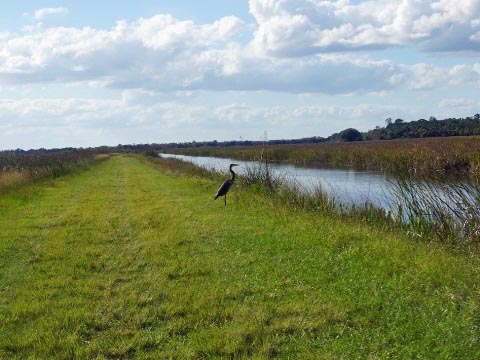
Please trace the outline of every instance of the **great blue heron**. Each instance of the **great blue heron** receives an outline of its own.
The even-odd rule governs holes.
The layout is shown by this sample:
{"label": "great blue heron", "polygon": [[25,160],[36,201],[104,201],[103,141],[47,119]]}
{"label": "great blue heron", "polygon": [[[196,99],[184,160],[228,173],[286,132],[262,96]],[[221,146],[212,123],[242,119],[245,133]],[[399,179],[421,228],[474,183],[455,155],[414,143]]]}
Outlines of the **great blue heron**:
{"label": "great blue heron", "polygon": [[214,200],[221,196],[224,196],[224,202],[226,207],[226,196],[235,179],[235,173],[232,169],[232,167],[237,166],[239,165],[237,164],[230,164],[229,169],[230,173],[232,174],[231,179],[227,180],[225,180],[218,190],[215,196]]}

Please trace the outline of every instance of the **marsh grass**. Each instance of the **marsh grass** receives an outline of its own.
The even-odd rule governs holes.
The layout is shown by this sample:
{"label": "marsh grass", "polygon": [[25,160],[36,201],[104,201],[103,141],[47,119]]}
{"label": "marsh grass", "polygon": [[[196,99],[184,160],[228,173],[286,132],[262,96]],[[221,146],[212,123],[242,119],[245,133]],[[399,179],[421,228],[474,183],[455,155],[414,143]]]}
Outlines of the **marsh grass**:
{"label": "marsh grass", "polygon": [[257,163],[255,164],[247,165],[243,173],[239,178],[239,182],[241,186],[248,187],[253,189],[257,188],[264,192],[268,192],[272,194],[277,193],[281,188],[285,187],[287,182],[285,175],[277,174],[279,175],[273,175],[270,169],[265,164],[261,163]]}
{"label": "marsh grass", "polygon": [[400,178],[392,182],[391,199],[391,207],[396,209],[397,223],[405,227],[411,235],[424,239],[439,239],[445,243],[460,246],[478,246],[480,238],[480,185],[477,179],[471,178],[454,179],[444,178],[433,181],[432,179]]}
{"label": "marsh grass", "polygon": [[204,170],[190,168],[183,175],[180,162],[118,156],[98,163],[87,171],[52,181],[33,184],[35,195],[20,201],[17,191],[0,196],[0,358],[11,359],[217,359],[268,359],[398,359],[477,359],[480,354],[478,327],[480,303],[478,281],[479,262],[477,257],[459,255],[434,244],[412,241],[398,232],[375,228],[353,218],[326,216],[281,203],[272,196],[240,186],[232,188],[228,207],[214,202],[211,196],[218,186],[217,174],[202,176]]}
{"label": "marsh grass", "polygon": [[22,183],[26,181],[29,175],[25,172],[23,172],[16,170],[12,171],[10,171],[0,172],[0,191],[3,189],[9,188],[15,185]]}
{"label": "marsh grass", "polygon": [[[285,174],[274,174],[265,162],[261,161],[254,164],[247,165],[242,174],[238,176],[234,186],[241,190],[267,196],[279,204],[287,206],[295,210],[299,210],[344,218],[350,218],[390,228],[396,224],[390,214],[382,209],[377,208],[367,201],[362,206],[354,205],[347,205],[337,202],[335,198],[323,189],[322,185],[318,184],[307,189],[294,179]],[[220,182],[230,174],[222,173],[212,168],[208,169],[180,159],[168,158],[148,157],[147,161],[155,164],[169,174],[192,176],[213,179]],[[140,157],[144,162],[146,158]]]}
{"label": "marsh grass", "polygon": [[111,156],[115,156],[119,154],[112,154],[114,153],[110,154],[102,153],[100,154],[96,154],[95,157],[96,160],[103,160],[107,159]]}
{"label": "marsh grass", "polygon": [[[376,170],[398,175],[415,174],[436,177],[440,174],[462,174],[466,173],[480,175],[480,137],[450,137],[448,138],[409,139],[353,142],[349,143],[328,142],[315,144],[287,145],[268,145],[268,161],[290,162],[303,165],[313,164],[320,167],[353,168],[359,170]],[[232,146],[230,147],[207,147],[176,149],[165,149],[164,152],[196,156],[208,156],[227,157],[242,160],[260,160],[263,146]]]}
{"label": "marsh grass", "polygon": [[28,154],[30,153],[0,152],[0,193],[18,187],[37,181],[57,178],[76,171],[80,171],[90,166],[97,161],[104,160],[110,157],[108,154],[96,154],[87,150],[82,151],[76,150],[69,151],[40,153]]}
{"label": "marsh grass", "polygon": [[[351,218],[380,228],[404,231],[412,237],[429,242],[435,241],[471,251],[477,251],[480,238],[480,184],[474,177],[464,178],[441,177],[434,180],[429,177],[422,179],[418,177],[402,177],[390,181],[390,190],[384,195],[390,210],[378,208],[366,200],[363,205],[348,205],[340,203],[319,184],[308,190],[293,179],[289,179],[286,175],[274,175],[263,162],[252,165],[248,165],[243,174],[237,178],[236,187],[243,191],[254,192],[268,196],[280,204],[288,206],[293,209],[333,216],[343,219]],[[152,160],[170,173],[204,177],[220,181],[225,175],[212,169],[205,169],[189,162],[177,159]]]}
{"label": "marsh grass", "polygon": [[390,181],[390,187],[388,193],[384,195],[391,211],[376,207],[366,199],[362,207],[354,204],[348,205],[336,202],[335,197],[331,195],[319,184],[308,190],[293,179],[289,179],[285,176],[276,176],[270,173],[267,167],[260,164],[251,167],[241,176],[240,185],[249,190],[258,190],[270,196],[281,203],[296,209],[346,218],[351,218],[389,229],[394,228],[405,231],[411,236],[428,241],[436,241],[471,251],[477,251],[480,239],[480,184],[477,179],[470,177],[455,178],[449,177],[438,178],[434,180],[430,178],[402,177]]}

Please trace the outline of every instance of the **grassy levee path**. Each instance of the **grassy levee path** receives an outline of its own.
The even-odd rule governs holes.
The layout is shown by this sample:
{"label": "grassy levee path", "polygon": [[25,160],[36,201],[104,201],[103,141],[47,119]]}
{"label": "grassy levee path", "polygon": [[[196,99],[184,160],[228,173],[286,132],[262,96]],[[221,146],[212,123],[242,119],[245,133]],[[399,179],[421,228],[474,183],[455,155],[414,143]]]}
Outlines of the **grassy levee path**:
{"label": "grassy levee path", "polygon": [[361,358],[384,359],[480,359],[480,267],[478,258],[409,239],[400,234],[385,232],[364,224],[289,209],[266,197],[233,187],[227,208],[212,196],[219,185],[211,180],[170,175],[135,158],[119,156],[109,159],[82,173],[2,195],[0,199],[0,358],[70,359],[119,358],[253,358],[350,359]]}

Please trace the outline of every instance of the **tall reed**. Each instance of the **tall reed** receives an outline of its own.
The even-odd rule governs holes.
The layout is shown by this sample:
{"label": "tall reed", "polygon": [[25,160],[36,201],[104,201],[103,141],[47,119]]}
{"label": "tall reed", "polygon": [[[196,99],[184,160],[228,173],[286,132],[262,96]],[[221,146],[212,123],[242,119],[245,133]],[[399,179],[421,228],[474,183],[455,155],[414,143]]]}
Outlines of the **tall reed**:
{"label": "tall reed", "polygon": [[24,183],[47,178],[56,178],[69,173],[77,169],[87,167],[95,161],[108,157],[108,155],[95,154],[92,150],[72,150],[43,152],[38,150],[30,152],[18,152],[10,151],[0,152],[0,192],[15,187]]}
{"label": "tall reed", "polygon": [[19,183],[23,182],[28,179],[28,174],[25,172],[23,172],[16,170],[12,171],[8,171],[0,172],[0,191],[3,189],[11,187]]}
{"label": "tall reed", "polygon": [[[480,175],[480,137],[457,137],[449,138],[409,139],[377,141],[368,141],[348,143],[329,142],[314,144],[301,144],[268,145],[268,161],[278,161],[291,162],[299,164],[315,164],[316,166],[327,167],[353,168],[361,170],[378,170],[397,175],[414,174],[426,175],[434,177],[441,174],[467,173]],[[178,149],[166,149],[165,152],[195,156],[207,156],[228,157],[243,160],[260,160],[260,155],[264,146],[233,146],[229,147],[209,147]]]}
{"label": "tall reed", "polygon": [[391,205],[398,224],[406,229],[410,234],[423,239],[436,239],[454,245],[473,245],[479,244],[480,238],[480,184],[477,180],[470,177],[459,180],[450,178],[433,180],[429,179],[418,179],[409,177],[397,179],[391,183]]}

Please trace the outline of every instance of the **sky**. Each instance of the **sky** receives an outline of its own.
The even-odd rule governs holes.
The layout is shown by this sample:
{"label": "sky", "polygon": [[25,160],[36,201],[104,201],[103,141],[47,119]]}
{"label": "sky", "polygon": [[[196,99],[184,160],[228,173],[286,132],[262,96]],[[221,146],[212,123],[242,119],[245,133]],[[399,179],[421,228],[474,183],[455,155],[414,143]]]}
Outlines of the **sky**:
{"label": "sky", "polygon": [[352,127],[364,131],[384,125],[387,118],[409,121],[434,116],[438,119],[471,116],[480,111],[480,0],[379,0],[375,1],[347,0],[328,1],[320,0],[156,0],[49,1],[18,0],[0,2],[0,149],[74,147],[128,144],[218,140],[238,140],[283,139],[328,135]]}

